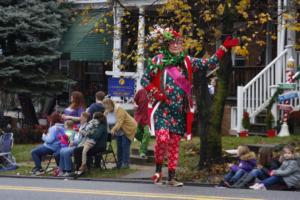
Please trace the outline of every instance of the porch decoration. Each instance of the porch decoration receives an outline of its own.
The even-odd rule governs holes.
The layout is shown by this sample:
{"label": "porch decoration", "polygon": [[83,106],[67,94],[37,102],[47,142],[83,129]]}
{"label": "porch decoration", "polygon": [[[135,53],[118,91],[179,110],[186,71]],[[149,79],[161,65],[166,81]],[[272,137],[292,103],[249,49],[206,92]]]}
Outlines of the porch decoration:
{"label": "porch decoration", "polygon": [[289,113],[293,110],[293,106],[291,105],[290,104],[291,100],[295,98],[298,98],[299,96],[297,91],[293,91],[296,89],[296,84],[292,82],[298,79],[299,72],[296,72],[295,64],[295,60],[291,57],[287,60],[286,77],[287,82],[282,84],[278,84],[279,88],[284,90],[284,93],[278,97],[278,109],[282,110],[283,112],[283,117],[282,121],[283,121],[280,132],[277,136],[282,137],[290,136],[290,135],[287,122],[288,120]]}
{"label": "porch decoration", "polygon": [[248,137],[249,135],[250,122],[249,113],[245,111],[244,110],[242,122],[242,127],[243,125],[244,130],[239,133],[239,136],[242,137]]}

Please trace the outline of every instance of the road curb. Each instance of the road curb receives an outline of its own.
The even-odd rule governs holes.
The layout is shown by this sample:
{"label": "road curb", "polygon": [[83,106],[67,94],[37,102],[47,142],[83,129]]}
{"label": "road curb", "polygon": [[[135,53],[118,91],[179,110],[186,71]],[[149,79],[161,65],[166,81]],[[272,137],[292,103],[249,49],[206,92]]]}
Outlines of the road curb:
{"label": "road curb", "polygon": [[[152,184],[154,183],[150,180],[146,179],[132,179],[118,178],[120,179],[112,178],[68,178],[64,177],[38,176],[34,176],[16,175],[0,175],[0,178],[16,178],[35,179],[62,180],[66,180],[85,181],[106,182],[114,182],[133,183]],[[209,187],[213,187],[216,185],[212,184],[200,183],[188,182],[184,182],[184,185],[187,186],[194,186]]]}

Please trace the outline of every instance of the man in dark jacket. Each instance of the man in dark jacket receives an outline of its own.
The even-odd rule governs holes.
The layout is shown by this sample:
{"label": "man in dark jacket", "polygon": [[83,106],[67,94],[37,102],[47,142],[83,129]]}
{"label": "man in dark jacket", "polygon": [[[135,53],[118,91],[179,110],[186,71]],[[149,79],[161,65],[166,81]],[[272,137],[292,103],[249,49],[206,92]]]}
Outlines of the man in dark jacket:
{"label": "man in dark jacket", "polygon": [[[102,91],[98,91],[95,95],[95,103],[91,104],[87,109],[86,112],[88,112],[90,116],[90,118],[92,117],[95,112],[99,112],[104,113],[104,107],[102,103],[102,101],[103,101],[105,97],[105,93]],[[99,157],[95,157],[94,165],[95,167],[99,167],[100,165],[100,161],[101,161]]]}
{"label": "man in dark jacket", "polygon": [[102,91],[100,91],[95,94],[95,103],[91,104],[87,109],[86,111],[90,114],[90,117],[92,117],[95,112],[102,112],[103,114],[104,110],[104,107],[102,103],[102,102],[105,97],[105,93]]}

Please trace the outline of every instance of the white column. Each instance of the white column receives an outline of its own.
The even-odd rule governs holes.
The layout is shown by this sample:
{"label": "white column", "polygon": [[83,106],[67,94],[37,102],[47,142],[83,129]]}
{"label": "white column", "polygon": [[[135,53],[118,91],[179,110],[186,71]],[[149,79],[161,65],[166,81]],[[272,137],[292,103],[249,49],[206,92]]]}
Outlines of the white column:
{"label": "white column", "polygon": [[[295,58],[295,51],[293,47],[295,45],[296,41],[296,35],[295,31],[288,29],[287,30],[287,44],[288,54],[288,58],[293,57],[291,58]],[[285,3],[287,3],[287,8],[288,14],[292,16],[292,19],[287,20],[287,23],[289,26],[295,24],[296,22],[296,14],[294,10],[295,8],[295,2],[294,0],[290,0],[287,2],[285,1]]]}
{"label": "white column", "polygon": [[[279,56],[282,51],[283,48],[281,47],[285,44],[282,44],[282,38],[284,38],[282,30],[283,28],[283,24],[282,26],[283,20],[282,13],[283,11],[282,6],[282,0],[278,0],[278,5],[277,16],[278,14],[277,21],[277,56]],[[282,63],[282,59],[278,59],[280,60],[276,61],[275,76],[275,84],[281,83]]]}
{"label": "white column", "polygon": [[136,87],[137,92],[141,87],[140,81],[142,77],[144,70],[144,50],[145,32],[145,20],[144,16],[145,10],[143,6],[139,7],[139,12],[138,31],[138,39],[137,52],[138,56],[137,63],[137,72]]}
{"label": "white column", "polygon": [[[277,20],[277,24],[278,22],[277,27],[277,57],[280,53],[281,47],[280,48],[281,44],[281,37],[282,21],[282,0],[278,0],[278,9],[277,16],[278,14]],[[277,66],[276,68],[278,68]]]}
{"label": "white column", "polygon": [[121,39],[122,35],[121,30],[121,18],[123,13],[123,9],[119,6],[118,5],[114,5],[113,11],[114,13],[114,31],[113,54],[113,66],[112,68],[113,72],[120,72],[119,66],[121,63]]}
{"label": "white column", "polygon": [[244,109],[243,106],[244,99],[243,96],[243,86],[238,86],[237,91],[237,133],[238,133],[243,130],[242,124],[243,114]]}
{"label": "white column", "polygon": [[[114,27],[113,44],[113,65],[112,67],[113,77],[117,77],[121,76],[119,74],[120,70],[119,67],[121,63],[121,42],[122,37],[121,28],[122,24],[121,20],[123,13],[123,8],[122,8],[116,3],[113,8]],[[112,97],[112,101],[113,100],[119,103],[121,101],[120,97]]]}
{"label": "white column", "polygon": [[283,4],[282,9],[280,14],[281,16],[281,37],[280,46],[280,50],[279,54],[280,53],[285,49],[285,45],[286,43],[285,44],[286,39],[285,41],[286,35],[286,21],[283,17],[282,15],[285,11],[286,13],[287,7],[287,0],[283,0]]}

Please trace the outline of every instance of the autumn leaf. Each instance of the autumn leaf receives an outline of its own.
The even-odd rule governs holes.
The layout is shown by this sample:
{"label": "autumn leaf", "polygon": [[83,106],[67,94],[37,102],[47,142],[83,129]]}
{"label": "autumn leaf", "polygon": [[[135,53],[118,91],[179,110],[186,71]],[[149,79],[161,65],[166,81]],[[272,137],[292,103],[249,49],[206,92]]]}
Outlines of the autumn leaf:
{"label": "autumn leaf", "polygon": [[265,41],[261,40],[255,42],[260,46],[263,46],[267,43]]}
{"label": "autumn leaf", "polygon": [[219,15],[223,15],[224,13],[224,5],[223,4],[219,4],[217,8],[217,14]]}
{"label": "autumn leaf", "polygon": [[234,46],[234,51],[236,55],[239,55],[245,57],[249,55],[249,52],[245,46],[240,47],[242,46],[236,46],[235,48]]}

